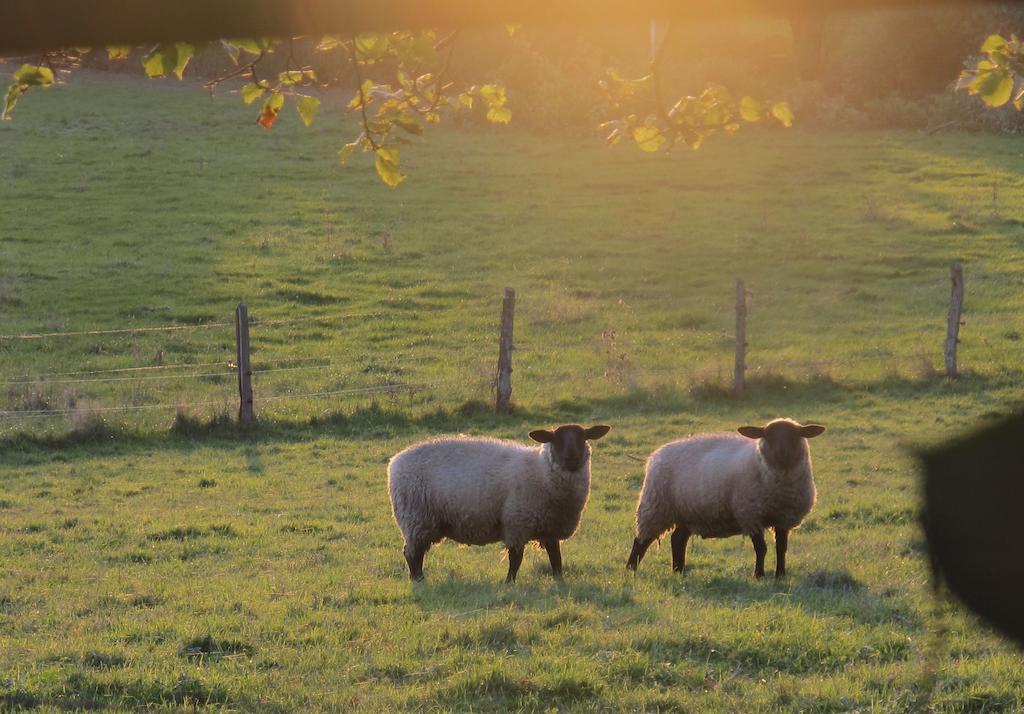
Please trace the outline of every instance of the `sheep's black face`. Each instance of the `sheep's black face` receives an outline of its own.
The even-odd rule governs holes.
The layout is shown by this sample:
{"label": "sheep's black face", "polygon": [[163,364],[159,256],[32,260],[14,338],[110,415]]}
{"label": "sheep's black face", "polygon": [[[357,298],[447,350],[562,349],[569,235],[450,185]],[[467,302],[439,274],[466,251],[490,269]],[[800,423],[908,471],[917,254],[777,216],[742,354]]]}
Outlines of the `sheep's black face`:
{"label": "sheep's black face", "polygon": [[806,453],[806,447],[802,436],[797,426],[786,422],[776,421],[768,424],[765,429],[763,450],[765,458],[768,462],[784,468],[795,466],[801,462]]}
{"label": "sheep's black face", "polygon": [[807,450],[804,440],[817,436],[825,431],[825,427],[818,425],[803,425],[788,419],[777,419],[763,427],[740,427],[739,432],[748,438],[761,439],[761,449],[765,459],[769,464],[783,469],[797,466],[805,457]]}
{"label": "sheep's black face", "polygon": [[575,472],[585,466],[589,458],[590,449],[586,441],[600,438],[609,431],[610,427],[604,425],[587,428],[575,424],[559,426],[555,431],[539,430],[530,432],[529,436],[534,440],[540,443],[550,443],[552,458],[556,465],[566,471]]}

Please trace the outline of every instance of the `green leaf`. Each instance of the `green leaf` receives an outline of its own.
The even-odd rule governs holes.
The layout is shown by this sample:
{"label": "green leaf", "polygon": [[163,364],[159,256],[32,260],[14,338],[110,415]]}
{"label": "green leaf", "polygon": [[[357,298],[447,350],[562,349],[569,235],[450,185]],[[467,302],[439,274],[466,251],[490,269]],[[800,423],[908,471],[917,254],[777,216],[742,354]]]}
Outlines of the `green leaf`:
{"label": "green leaf", "polygon": [[964,69],[959,76],[955,88],[958,90],[968,90],[977,77],[977,71]]}
{"label": "green leaf", "polygon": [[279,111],[283,106],[285,99],[284,95],[278,92],[274,92],[265,102],[265,107],[269,107]]}
{"label": "green leaf", "polygon": [[10,85],[6,93],[3,111],[0,117],[4,120],[10,120],[11,116],[10,115],[20,96],[24,91],[20,85],[16,83]]}
{"label": "green leaf", "polygon": [[418,135],[422,135],[423,131],[422,127],[416,119],[415,116],[407,112],[403,112],[393,120],[394,124],[411,134]]}
{"label": "green leaf", "polygon": [[764,114],[764,107],[762,102],[751,96],[745,96],[741,98],[740,107],[740,113],[743,119],[749,122],[759,122]]}
{"label": "green leaf", "polygon": [[25,64],[13,73],[14,83],[9,86],[4,98],[3,110],[0,114],[0,119],[9,120],[12,112],[20,96],[32,86],[49,87],[54,83],[54,75],[52,70],[47,67]]}
{"label": "green leaf", "polygon": [[310,126],[313,122],[320,104],[320,100],[315,97],[302,95],[298,95],[296,99],[296,106],[299,114],[306,126]]}
{"label": "green leaf", "polygon": [[350,101],[347,106],[348,109],[356,109],[363,105],[364,101],[367,105],[370,100],[371,92],[375,86],[374,82],[370,79],[366,79],[361,86],[361,88],[353,97]]}
{"label": "green leaf", "polygon": [[54,82],[54,75],[51,69],[47,67],[25,64],[21,68],[14,72],[13,78],[16,84],[27,87],[32,86],[51,86]]}
{"label": "green leaf", "polygon": [[129,56],[133,46],[127,45],[113,45],[107,47],[108,59],[113,60],[125,59]]}
{"label": "green leaf", "polygon": [[504,105],[506,101],[505,91],[504,86],[487,84],[480,87],[479,92],[481,97],[492,107],[500,107]]}
{"label": "green leaf", "polygon": [[300,83],[304,81],[315,81],[316,77],[314,70],[310,69],[304,70],[292,70],[284,71],[279,73],[279,82],[284,85],[291,85]]}
{"label": "green leaf", "polygon": [[980,49],[985,53],[999,52],[1007,50],[1008,41],[998,34],[994,34],[987,37]]}
{"label": "green leaf", "polygon": [[711,100],[711,103],[707,103],[706,100],[702,102],[701,111],[703,112],[702,123],[705,127],[718,127],[728,122],[733,117],[728,108],[720,103],[716,100]]}
{"label": "green leaf", "polygon": [[355,56],[360,63],[367,64],[371,64],[383,58],[387,53],[389,46],[389,37],[384,34],[374,33],[361,35],[355,38]]}
{"label": "green leaf", "polygon": [[194,46],[187,43],[176,43],[177,54],[176,59],[173,69],[173,71],[179,80],[183,79],[183,73],[185,69],[195,52]]}
{"label": "green leaf", "polygon": [[423,66],[437,63],[437,53],[434,47],[434,42],[430,34],[421,34],[414,36],[398,37],[392,36],[391,43],[400,61],[405,64]]}
{"label": "green leaf", "polygon": [[660,150],[667,141],[660,129],[652,126],[640,126],[633,129],[633,136],[639,148],[644,151],[653,152]]}
{"label": "green leaf", "polygon": [[142,63],[147,74],[150,78],[159,78],[174,73],[179,79],[183,79],[183,72],[194,54],[195,48],[187,43],[161,43],[143,57]]}
{"label": "green leaf", "polygon": [[315,48],[320,51],[328,51],[336,48],[342,45],[344,43],[337,37],[326,34],[320,41]]}
{"label": "green leaf", "polygon": [[273,48],[277,42],[269,38],[232,38],[224,41],[230,46],[247,52],[254,55],[258,55]]}
{"label": "green leaf", "polygon": [[508,107],[501,106],[489,108],[486,116],[488,120],[493,123],[509,123],[511,119],[511,111]]}
{"label": "green leaf", "polygon": [[377,172],[382,181],[391,188],[398,186],[406,177],[399,171],[399,152],[397,147],[393,147],[379,146],[376,151],[375,166]]}
{"label": "green leaf", "polygon": [[794,116],[788,103],[783,101],[773,105],[771,109],[772,116],[776,118],[783,126],[788,128],[792,126],[794,121]]}
{"label": "green leaf", "polygon": [[363,137],[361,137],[355,141],[344,145],[338,152],[339,159],[342,164],[345,164],[352,153],[357,148],[363,143]]}
{"label": "green leaf", "polygon": [[1014,83],[1013,77],[1009,71],[1005,69],[980,71],[977,78],[970,87],[971,93],[979,95],[986,104],[991,107],[998,107],[1007,103],[1010,99],[1013,91]]}
{"label": "green leaf", "polygon": [[240,93],[245,104],[252,104],[257,99],[263,95],[265,89],[256,83],[250,83],[245,85],[240,89]]}

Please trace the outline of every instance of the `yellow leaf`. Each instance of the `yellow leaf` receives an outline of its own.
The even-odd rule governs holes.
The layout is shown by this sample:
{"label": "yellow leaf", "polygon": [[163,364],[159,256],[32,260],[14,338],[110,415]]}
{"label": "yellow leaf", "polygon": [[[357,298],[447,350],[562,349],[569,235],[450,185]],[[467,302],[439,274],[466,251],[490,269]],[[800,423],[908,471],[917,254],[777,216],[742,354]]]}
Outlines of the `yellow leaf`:
{"label": "yellow leaf", "polygon": [[390,187],[393,188],[400,184],[405,178],[398,168],[399,164],[399,153],[397,147],[389,147],[381,146],[376,149],[375,165],[376,171],[383,182]]}
{"label": "yellow leaf", "polygon": [[113,60],[124,59],[128,57],[132,49],[131,45],[113,45],[107,47],[108,59]]}
{"label": "yellow leaf", "polygon": [[1005,50],[1008,44],[1007,40],[998,34],[994,34],[987,37],[981,47],[981,51],[987,53]]}
{"label": "yellow leaf", "polygon": [[663,147],[667,141],[659,128],[651,126],[640,126],[633,129],[633,136],[639,148],[644,151],[651,152],[657,151]]}
{"label": "yellow leaf", "polygon": [[250,83],[245,85],[239,90],[244,103],[248,105],[252,103],[264,93],[264,89],[259,85],[255,83]]}
{"label": "yellow leaf", "polygon": [[755,98],[750,96],[745,96],[741,99],[740,106],[740,113],[743,119],[749,122],[756,122],[760,121],[764,113],[764,107],[762,102]]}
{"label": "yellow leaf", "polygon": [[338,152],[339,159],[342,164],[345,164],[350,156],[356,148],[358,148],[362,141],[362,136],[360,139],[344,145]]}
{"label": "yellow leaf", "polygon": [[320,102],[318,98],[310,96],[299,95],[296,100],[296,106],[301,118],[306,126],[310,126],[314,121]]}
{"label": "yellow leaf", "polygon": [[509,123],[511,119],[511,110],[503,106],[490,108],[486,116],[489,121],[493,123]]}
{"label": "yellow leaf", "polygon": [[794,121],[794,116],[788,102],[778,102],[772,106],[771,111],[772,114],[783,126],[788,128],[792,126]]}
{"label": "yellow leaf", "polygon": [[356,93],[350,101],[347,106],[350,109],[356,109],[360,107],[365,103],[368,104],[370,101],[370,93],[374,86],[373,80],[368,79],[363,82],[360,90],[356,92]]}
{"label": "yellow leaf", "polygon": [[323,37],[315,48],[320,51],[327,51],[336,48],[342,44],[341,40],[334,36],[327,35]]}

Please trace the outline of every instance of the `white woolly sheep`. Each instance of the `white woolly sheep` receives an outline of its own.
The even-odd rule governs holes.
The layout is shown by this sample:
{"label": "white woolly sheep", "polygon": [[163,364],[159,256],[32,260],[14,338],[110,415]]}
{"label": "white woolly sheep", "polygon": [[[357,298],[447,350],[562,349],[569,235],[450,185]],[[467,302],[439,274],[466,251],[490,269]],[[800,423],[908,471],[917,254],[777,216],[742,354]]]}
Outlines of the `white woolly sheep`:
{"label": "white woolly sheep", "polygon": [[509,565],[506,583],[515,582],[526,543],[536,539],[547,552],[554,577],[561,577],[562,565],[559,541],[569,538],[576,530],[589,495],[591,447],[586,441],[599,439],[609,431],[609,426],[582,427],[576,424],[559,426],[555,431],[535,430],[528,434],[540,447],[493,439],[458,436],[433,439],[410,446],[393,457],[388,465],[389,491],[394,517],[405,539],[404,553],[412,580],[423,580],[423,558],[431,545],[447,538],[463,544],[482,545],[501,541],[507,546]]}
{"label": "white woolly sheep", "polygon": [[789,530],[797,528],[813,506],[816,496],[809,450],[806,440],[822,434],[826,428],[816,424],[803,425],[788,419],[775,419],[763,427],[745,426],[738,429],[739,434],[713,434],[699,435],[665,444],[651,454],[646,463],[645,477],[636,513],[636,535],[626,568],[635,570],[652,542],[674,526],[671,538],[673,571],[683,572],[687,542],[691,535],[712,538],[745,535],[751,538],[755,553],[755,577],[763,577],[766,546],[764,534],[766,528],[774,528],[776,549],[776,578],[784,575]]}

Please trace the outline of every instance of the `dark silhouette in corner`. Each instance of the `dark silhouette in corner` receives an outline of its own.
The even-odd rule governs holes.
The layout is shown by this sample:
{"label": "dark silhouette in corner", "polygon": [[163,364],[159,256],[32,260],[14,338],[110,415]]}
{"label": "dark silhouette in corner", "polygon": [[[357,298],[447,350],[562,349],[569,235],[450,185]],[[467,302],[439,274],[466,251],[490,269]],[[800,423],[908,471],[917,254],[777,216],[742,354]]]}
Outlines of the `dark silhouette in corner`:
{"label": "dark silhouette in corner", "polygon": [[1021,549],[1024,542],[1024,414],[1020,414],[920,455],[925,466],[923,523],[936,586],[944,584],[970,608],[996,629],[1024,648],[1024,556]]}

